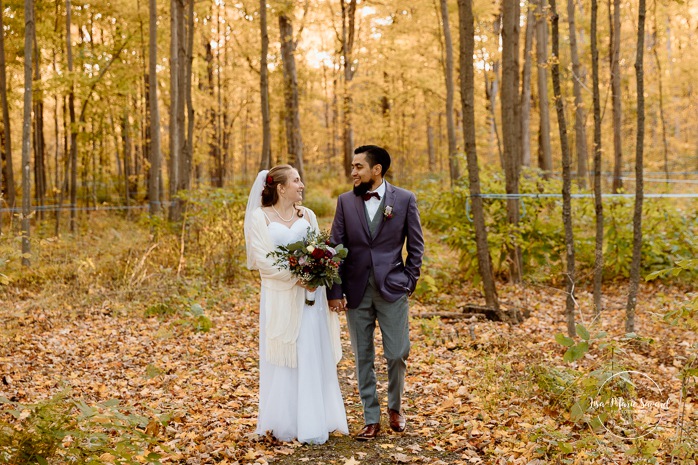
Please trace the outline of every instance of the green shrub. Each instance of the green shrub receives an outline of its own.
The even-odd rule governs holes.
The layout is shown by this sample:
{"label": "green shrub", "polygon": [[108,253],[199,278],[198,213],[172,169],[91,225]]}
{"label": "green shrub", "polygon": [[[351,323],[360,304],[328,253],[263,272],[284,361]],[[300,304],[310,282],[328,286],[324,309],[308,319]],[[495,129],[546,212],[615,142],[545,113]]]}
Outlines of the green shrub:
{"label": "green shrub", "polygon": [[202,189],[179,194],[186,200],[186,212],[184,218],[184,255],[186,259],[186,272],[205,276],[212,280],[221,279],[229,281],[234,278],[244,258],[244,232],[243,227],[245,210],[248,194],[242,190],[234,191],[219,189]]}
{"label": "green shrub", "polygon": [[336,204],[336,197],[331,197],[320,191],[306,191],[305,197],[303,201],[303,205],[311,210],[319,217],[330,217],[334,215]]}
{"label": "green shrub", "polygon": [[[484,203],[489,246],[495,273],[501,277],[509,271],[505,253],[508,246],[519,244],[523,255],[524,277],[534,281],[554,281],[562,278],[564,270],[564,235],[562,221],[562,199],[558,197],[527,197],[520,202],[521,219],[518,227],[511,226],[507,221],[506,200],[486,198]],[[642,271],[645,274],[671,266],[674,260],[690,258],[698,255],[698,243],[693,239],[698,233],[698,213],[696,209],[682,208],[670,199],[648,199],[644,202],[643,223]],[[442,240],[460,252],[461,266],[467,277],[478,273],[474,226],[471,219],[469,193],[466,179],[449,191],[443,191],[442,182],[424,183],[420,194],[420,209],[425,225],[441,234]],[[634,198],[609,198],[604,203],[604,274],[606,278],[628,277],[632,258],[632,225]],[[595,219],[593,198],[572,198],[572,208],[577,274],[578,281],[590,280],[593,275],[595,256]],[[525,173],[521,180],[520,193],[560,193],[562,184],[557,180],[544,180],[534,173]],[[481,179],[483,193],[505,193],[504,176],[495,172],[484,172]]]}
{"label": "green shrub", "polygon": [[0,418],[0,464],[10,464],[14,465],[59,463],[92,464],[102,463],[107,456],[110,462],[121,464],[138,464],[142,463],[159,464],[160,454],[151,451],[155,446],[164,447],[156,436],[161,427],[169,422],[171,416],[156,414],[151,418],[134,413],[131,407],[119,405],[118,401],[110,400],[91,406],[80,400],[69,398],[65,392],[33,405],[22,404],[0,397],[0,405],[5,407]]}

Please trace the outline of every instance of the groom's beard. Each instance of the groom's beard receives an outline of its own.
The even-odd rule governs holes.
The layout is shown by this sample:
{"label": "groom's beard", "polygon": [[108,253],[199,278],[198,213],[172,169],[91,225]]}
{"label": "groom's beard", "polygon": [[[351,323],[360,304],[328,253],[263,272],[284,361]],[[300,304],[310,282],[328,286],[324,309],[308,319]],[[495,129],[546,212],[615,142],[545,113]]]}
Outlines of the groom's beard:
{"label": "groom's beard", "polygon": [[353,191],[356,196],[361,196],[366,193],[370,191],[373,186],[373,182],[371,181],[367,181],[369,182],[363,182],[353,187]]}

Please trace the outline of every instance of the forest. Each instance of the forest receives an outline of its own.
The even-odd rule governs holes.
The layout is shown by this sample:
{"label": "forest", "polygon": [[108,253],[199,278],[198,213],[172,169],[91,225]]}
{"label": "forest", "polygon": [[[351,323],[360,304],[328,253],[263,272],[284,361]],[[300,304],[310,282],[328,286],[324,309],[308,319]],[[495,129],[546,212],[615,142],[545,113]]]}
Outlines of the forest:
{"label": "forest", "polygon": [[[449,463],[697,463],[698,260],[698,68],[698,2],[694,0],[412,0],[242,0],[228,3],[223,0],[0,0],[0,378],[0,464],[114,463],[322,463],[326,464]],[[246,269],[243,221],[248,193],[258,171],[286,163],[296,167],[306,186],[303,203],[316,213],[323,228],[330,228],[338,195],[350,190],[353,149],[366,143],[386,147],[394,161],[386,179],[417,194],[427,248],[421,278],[410,301],[412,350],[407,381],[409,431],[364,445],[337,434],[327,446],[310,446],[251,435],[256,420],[259,277]],[[338,367],[350,429],[361,426],[361,407],[346,326],[343,321],[344,357]],[[378,370],[382,393],[387,373]]]}

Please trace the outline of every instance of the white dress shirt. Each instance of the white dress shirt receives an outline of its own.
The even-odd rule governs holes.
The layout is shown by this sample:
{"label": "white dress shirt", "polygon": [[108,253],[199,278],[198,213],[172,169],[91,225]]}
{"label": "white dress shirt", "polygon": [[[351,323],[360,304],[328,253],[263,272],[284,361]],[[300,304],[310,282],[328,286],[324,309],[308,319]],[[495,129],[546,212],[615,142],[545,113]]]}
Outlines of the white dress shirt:
{"label": "white dress shirt", "polygon": [[373,197],[366,201],[365,202],[366,209],[370,220],[373,220],[377,212],[381,202],[384,197],[386,190],[385,182],[381,182],[377,189],[373,191],[369,191],[368,193],[374,192],[379,193],[380,199]]}

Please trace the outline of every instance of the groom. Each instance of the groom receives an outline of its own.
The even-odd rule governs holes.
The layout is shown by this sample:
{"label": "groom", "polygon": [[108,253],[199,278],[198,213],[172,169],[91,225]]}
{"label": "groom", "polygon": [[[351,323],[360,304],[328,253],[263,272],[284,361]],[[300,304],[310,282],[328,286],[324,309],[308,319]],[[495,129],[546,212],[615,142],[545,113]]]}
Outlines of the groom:
{"label": "groom", "polygon": [[[342,284],[333,286],[327,292],[330,309],[334,311],[346,311],[347,322],[356,363],[359,391],[364,410],[365,427],[354,437],[363,441],[374,439],[380,431],[380,407],[376,389],[374,334],[377,320],[382,334],[384,354],[388,368],[388,411],[390,428],[397,432],[404,431],[406,424],[402,403],[407,358],[410,350],[408,297],[414,290],[420,274],[424,244],[416,198],[413,193],[387,183],[384,177],[390,166],[390,156],[385,149],[371,144],[355,148],[352,164],[353,190],[339,196],[331,234],[332,243],[343,243],[350,251],[340,270]],[[405,242],[407,255],[404,261],[402,253]]]}

